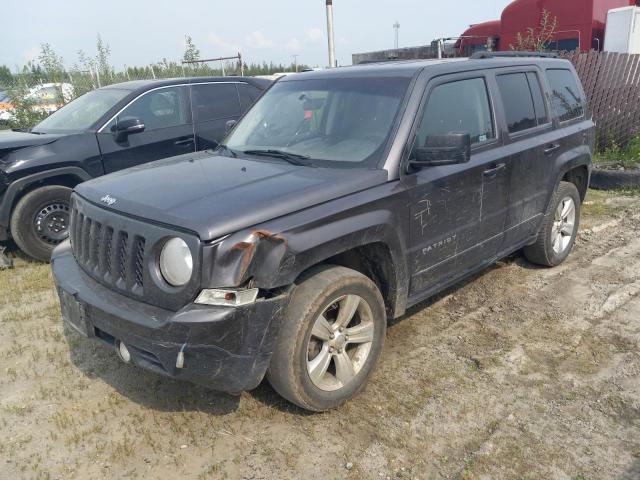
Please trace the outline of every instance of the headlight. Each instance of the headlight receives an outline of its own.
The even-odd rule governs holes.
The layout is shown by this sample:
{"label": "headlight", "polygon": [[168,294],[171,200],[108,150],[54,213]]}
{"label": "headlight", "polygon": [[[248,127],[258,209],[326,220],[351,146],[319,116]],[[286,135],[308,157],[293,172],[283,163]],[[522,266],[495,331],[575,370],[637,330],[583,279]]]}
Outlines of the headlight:
{"label": "headlight", "polygon": [[193,270],[193,259],[188,245],[181,238],[173,237],[165,243],[160,255],[160,271],[165,280],[172,286],[179,287],[188,283],[191,278]]}

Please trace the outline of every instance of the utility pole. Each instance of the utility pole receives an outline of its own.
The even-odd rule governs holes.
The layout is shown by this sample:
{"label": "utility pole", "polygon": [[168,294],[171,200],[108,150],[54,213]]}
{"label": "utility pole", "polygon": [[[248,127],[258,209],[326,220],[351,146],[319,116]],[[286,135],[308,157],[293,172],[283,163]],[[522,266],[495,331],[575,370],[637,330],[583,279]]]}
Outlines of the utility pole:
{"label": "utility pole", "polygon": [[327,27],[328,42],[329,58],[329,67],[333,68],[337,67],[336,58],[334,38],[333,10],[332,0],[326,0]]}
{"label": "utility pole", "polygon": [[297,54],[293,54],[292,56],[294,60],[295,71],[297,74],[298,70],[298,63],[297,59],[299,55]]}
{"label": "utility pole", "polygon": [[396,21],[393,26],[393,27],[395,31],[395,49],[398,50],[399,46],[399,31],[400,25],[398,21]]}

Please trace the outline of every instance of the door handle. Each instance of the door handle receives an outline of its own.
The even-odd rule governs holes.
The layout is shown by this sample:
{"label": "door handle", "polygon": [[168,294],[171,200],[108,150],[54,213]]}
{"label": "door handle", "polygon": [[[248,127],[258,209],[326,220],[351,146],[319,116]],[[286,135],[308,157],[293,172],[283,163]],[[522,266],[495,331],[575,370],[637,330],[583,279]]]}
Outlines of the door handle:
{"label": "door handle", "polygon": [[559,143],[555,143],[547,146],[543,153],[546,155],[550,155],[552,154],[561,148],[561,146]]}
{"label": "door handle", "polygon": [[498,173],[506,168],[506,163],[502,163],[497,165],[496,166],[484,171],[483,174],[486,177],[493,177],[497,175]]}
{"label": "door handle", "polygon": [[180,139],[174,142],[174,145],[178,146],[182,146],[192,144],[194,143],[194,139],[191,137],[186,138]]}

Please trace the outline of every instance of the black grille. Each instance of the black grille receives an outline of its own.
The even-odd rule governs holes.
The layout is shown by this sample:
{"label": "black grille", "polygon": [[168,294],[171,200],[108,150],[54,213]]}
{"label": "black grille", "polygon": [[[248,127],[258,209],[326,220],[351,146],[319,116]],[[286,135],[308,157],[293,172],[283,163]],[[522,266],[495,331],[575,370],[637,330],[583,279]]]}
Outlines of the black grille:
{"label": "black grille", "polygon": [[[200,273],[199,269],[201,252],[198,238],[192,233],[178,232],[173,229],[149,222],[142,221],[93,203],[74,193],[71,201],[70,220],[70,237],[73,253],[80,268],[89,276],[103,285],[124,295],[158,307],[176,311],[188,304],[197,296],[200,286]],[[157,256],[165,240],[174,236],[179,236],[188,244],[193,256],[194,272],[192,279],[186,286],[167,294],[168,285],[164,284],[156,269]]]}
{"label": "black grille", "polygon": [[[80,212],[72,205],[70,235],[73,250],[76,260],[83,269],[92,276],[121,290],[126,290],[130,291],[142,288],[144,284],[145,238],[139,235],[131,235],[125,230],[116,230]],[[142,290],[138,290],[137,294],[142,294]]]}

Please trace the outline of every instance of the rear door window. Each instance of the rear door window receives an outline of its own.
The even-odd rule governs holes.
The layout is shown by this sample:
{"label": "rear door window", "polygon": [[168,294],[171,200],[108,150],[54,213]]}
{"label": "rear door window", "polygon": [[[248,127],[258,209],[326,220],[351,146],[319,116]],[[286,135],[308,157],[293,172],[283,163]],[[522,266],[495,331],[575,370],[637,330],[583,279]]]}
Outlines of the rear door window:
{"label": "rear door window", "polygon": [[427,136],[437,134],[460,133],[470,133],[472,144],[477,145],[492,142],[496,137],[492,112],[487,87],[484,78],[474,78],[443,84],[435,87],[431,94],[425,109],[418,135],[418,146],[426,145]]}
{"label": "rear door window", "polygon": [[237,88],[235,83],[213,83],[209,84],[202,84],[192,85],[192,108],[195,122],[204,122],[214,120],[237,117],[241,112]]}
{"label": "rear door window", "polygon": [[539,81],[536,74],[532,72],[527,72],[506,74],[497,76],[497,81],[504,107],[508,129],[511,134],[527,130],[547,123],[547,115]]}
{"label": "rear door window", "polygon": [[584,115],[584,103],[580,89],[574,75],[570,70],[562,69],[551,69],[546,71],[552,94],[552,104],[554,113],[561,122],[567,121],[578,118]]}

